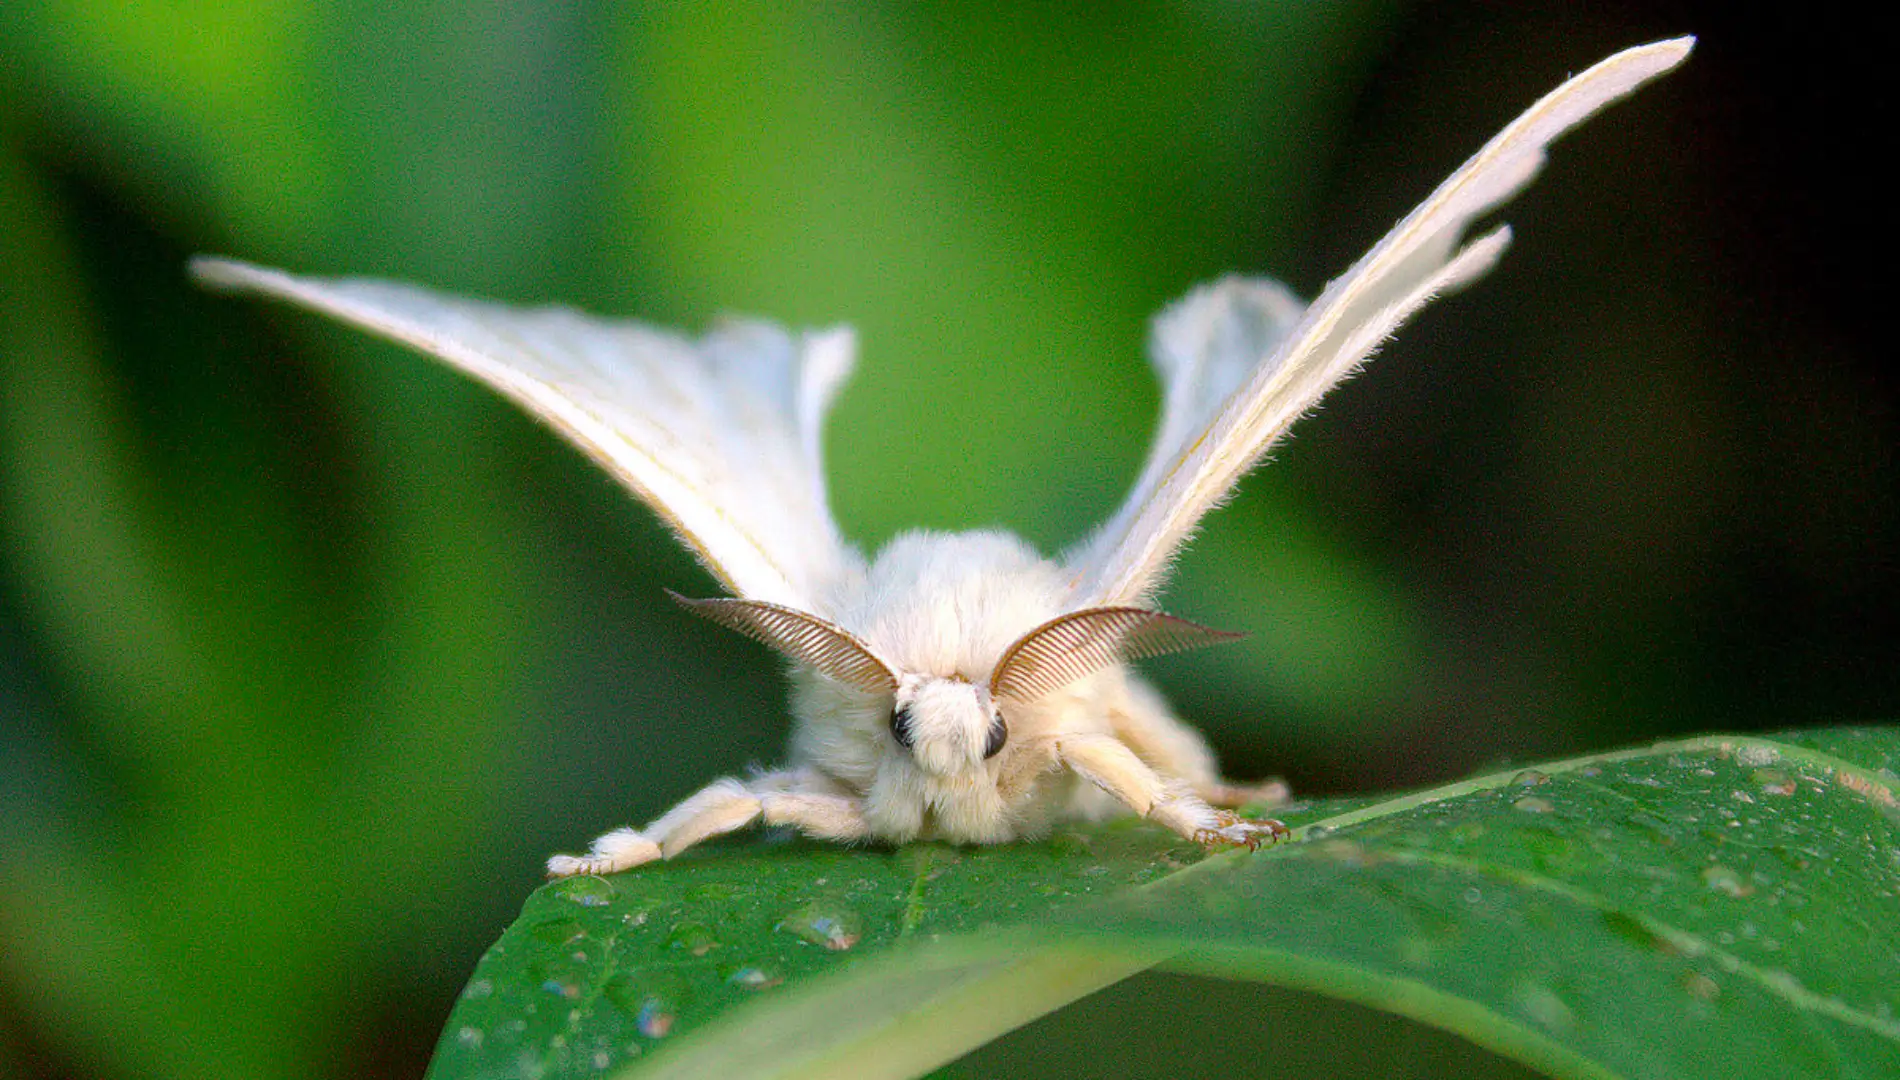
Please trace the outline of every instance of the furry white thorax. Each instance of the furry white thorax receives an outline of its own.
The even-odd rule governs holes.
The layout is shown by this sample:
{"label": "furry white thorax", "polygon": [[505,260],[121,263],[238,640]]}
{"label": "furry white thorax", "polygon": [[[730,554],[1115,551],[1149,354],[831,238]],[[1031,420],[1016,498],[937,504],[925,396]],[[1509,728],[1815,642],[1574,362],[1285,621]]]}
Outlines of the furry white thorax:
{"label": "furry white thorax", "polygon": [[[1070,785],[1040,782],[1053,761],[1053,734],[1090,724],[1067,718],[1087,710],[1081,703],[1121,672],[1102,672],[1035,703],[1004,706],[1008,735],[1002,751],[988,760],[983,757],[996,709],[986,683],[1003,652],[1022,635],[1064,612],[1067,594],[1061,568],[1002,530],[947,533],[917,531],[901,534],[880,551],[866,573],[837,582],[821,610],[825,616],[855,634],[900,675],[896,696],[870,694],[806,670],[794,673],[792,763],[815,767],[866,800],[865,813],[881,836],[906,837],[927,835],[968,842],[992,842],[1043,829]],[[892,711],[901,704],[907,713],[911,746],[906,750],[891,732]]]}

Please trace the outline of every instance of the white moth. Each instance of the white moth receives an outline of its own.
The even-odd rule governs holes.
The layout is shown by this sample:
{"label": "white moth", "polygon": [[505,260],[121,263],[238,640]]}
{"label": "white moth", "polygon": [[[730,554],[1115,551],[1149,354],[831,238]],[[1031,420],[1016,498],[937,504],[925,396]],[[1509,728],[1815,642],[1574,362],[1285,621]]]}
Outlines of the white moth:
{"label": "white moth", "polygon": [[795,333],[752,320],[723,324],[697,340],[632,322],[595,319],[564,309],[518,310],[375,280],[314,280],[224,259],[197,259],[192,268],[204,283],[284,298],[424,351],[492,386],[558,429],[659,513],[733,597],[680,601],[690,610],[774,648],[791,662],[793,729],[788,766],[744,779],[720,778],[642,829],[622,828],[598,838],[585,856],[552,857],[550,875],[623,871],[760,821],[832,840],[1005,842],[1124,807],[1202,844],[1250,846],[1285,834],[1280,822],[1239,819],[1229,808],[1278,795],[1278,786],[1240,787],[1222,780],[1210,749],[1126,664],[1136,658],[1212,643],[1226,636],[1151,608],[1174,554],[1274,441],[1429,299],[1467,284],[1493,267],[1511,237],[1502,225],[1465,244],[1470,223],[1521,190],[1541,168],[1549,143],[1594,112],[1682,62],[1694,43],[1686,37],[1622,51],[1566,82],[1505,128],[1309,306],[1272,280],[1229,278],[1193,291],[1154,321],[1151,359],[1163,383],[1163,416],[1145,465],[1127,500],[1106,524],[1060,559],[1047,559],[1007,532],[904,533],[869,561],[845,540],[830,514],[820,450],[822,419],[855,361],[849,329]]}

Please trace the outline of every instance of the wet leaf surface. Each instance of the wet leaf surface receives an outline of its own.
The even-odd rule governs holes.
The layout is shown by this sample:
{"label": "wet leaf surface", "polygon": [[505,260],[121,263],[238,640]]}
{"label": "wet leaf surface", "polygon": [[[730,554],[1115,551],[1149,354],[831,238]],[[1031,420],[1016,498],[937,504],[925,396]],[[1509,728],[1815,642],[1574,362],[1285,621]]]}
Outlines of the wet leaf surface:
{"label": "wet leaf surface", "polygon": [[1206,857],[1149,826],[1124,821],[1065,832],[1043,843],[973,851],[934,845],[851,851],[768,838],[609,878],[574,878],[542,888],[479,966],[440,1042],[433,1076],[629,1075],[905,1075],[925,1070],[1087,992],[1153,965],[1270,983],[1358,1002],[1439,1026],[1551,1075],[1654,1077],[1892,1076],[1900,1062],[1900,728],[1800,732],[1772,739],[1708,737],[1509,770],[1393,799],[1294,806],[1295,840],[1267,851]]}

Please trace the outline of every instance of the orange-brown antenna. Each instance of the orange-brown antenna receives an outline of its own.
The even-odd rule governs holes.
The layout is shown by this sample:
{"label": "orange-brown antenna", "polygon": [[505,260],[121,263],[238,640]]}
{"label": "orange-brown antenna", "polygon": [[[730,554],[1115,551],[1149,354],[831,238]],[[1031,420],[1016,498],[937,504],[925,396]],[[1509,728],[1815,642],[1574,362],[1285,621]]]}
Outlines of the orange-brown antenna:
{"label": "orange-brown antenna", "polygon": [[769,602],[730,598],[692,599],[667,590],[673,599],[692,612],[767,645],[796,662],[812,668],[829,677],[871,693],[895,693],[898,676],[857,637],[842,628],[810,614]]}
{"label": "orange-brown antenna", "polygon": [[1060,616],[1026,633],[1006,650],[989,680],[992,695],[1021,702],[1032,701],[1110,665],[1139,658],[1202,647],[1238,639],[1242,634],[1219,631],[1159,612],[1137,607],[1107,607],[1086,609]]}

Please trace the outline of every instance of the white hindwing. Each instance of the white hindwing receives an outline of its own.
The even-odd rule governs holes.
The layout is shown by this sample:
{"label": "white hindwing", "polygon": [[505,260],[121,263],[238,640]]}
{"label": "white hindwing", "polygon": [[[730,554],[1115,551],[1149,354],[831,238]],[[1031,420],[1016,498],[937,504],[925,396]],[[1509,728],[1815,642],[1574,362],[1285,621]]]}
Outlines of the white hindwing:
{"label": "white hindwing", "polygon": [[[1510,238],[1504,226],[1460,247],[1469,224],[1520,191],[1540,171],[1548,144],[1598,110],[1679,64],[1689,54],[1694,39],[1681,38],[1628,49],[1601,62],[1547,94],[1465,163],[1302,313],[1286,308],[1284,291],[1271,282],[1229,282],[1192,294],[1156,321],[1155,364],[1164,381],[1164,417],[1142,476],[1117,514],[1067,559],[1076,608],[1145,603],[1156,590],[1172,557],[1194,528],[1288,427],[1359,365],[1421,305],[1480,276],[1496,262]],[[1258,346],[1243,368],[1232,354],[1237,346]],[[1204,360],[1181,359],[1200,350],[1211,354]]]}
{"label": "white hindwing", "polygon": [[267,294],[325,313],[433,355],[499,391],[553,426],[652,506],[728,589],[738,596],[810,610],[828,582],[862,560],[843,540],[830,514],[822,466],[820,434],[825,411],[854,362],[854,340],[848,328],[795,336],[771,324],[749,321],[726,322],[697,341],[630,321],[596,319],[560,307],[526,310],[444,296],[417,287],[374,280],[305,278],[229,260],[197,259],[192,269],[206,284]]}

